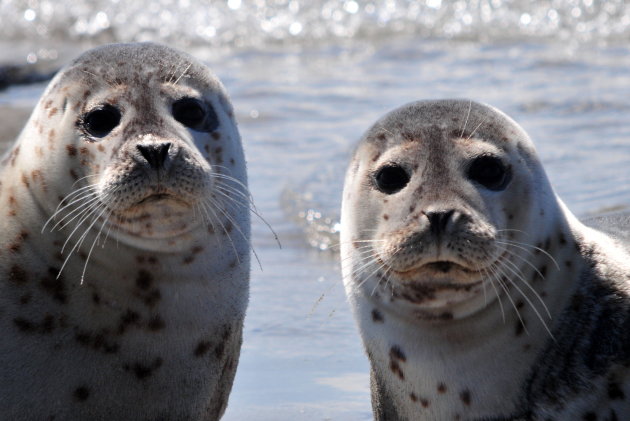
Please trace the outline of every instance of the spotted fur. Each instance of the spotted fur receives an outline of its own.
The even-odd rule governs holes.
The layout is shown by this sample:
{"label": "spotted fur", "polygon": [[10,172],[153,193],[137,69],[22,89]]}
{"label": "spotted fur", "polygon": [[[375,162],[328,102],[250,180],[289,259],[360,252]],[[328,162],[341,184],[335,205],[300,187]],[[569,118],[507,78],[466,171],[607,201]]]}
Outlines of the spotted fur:
{"label": "spotted fur", "polygon": [[[581,224],[554,194],[527,134],[514,121],[492,107],[464,100],[441,100],[411,103],[384,116],[364,135],[348,169],[343,196],[341,253],[346,291],[355,314],[371,366],[373,412],[377,420],[496,420],[630,420],[630,258],[617,242]],[[508,180],[506,184],[484,184],[470,172],[475,161],[489,156],[504,163],[499,167]],[[402,168],[409,179],[391,191],[379,184],[378,175],[382,167]]]}
{"label": "spotted fur", "polygon": [[[66,67],[51,81],[19,138],[2,159],[0,201],[3,214],[0,226],[0,419],[17,420],[217,420],[224,413],[236,369],[241,343],[243,319],[247,303],[249,271],[249,210],[245,161],[231,105],[220,82],[203,64],[176,50],[153,44],[115,44],[91,50]],[[110,107],[120,112],[120,121],[104,136],[94,136],[85,120],[99,107]],[[175,117],[174,104],[183,98],[193,98],[205,111],[203,123],[191,128]]]}

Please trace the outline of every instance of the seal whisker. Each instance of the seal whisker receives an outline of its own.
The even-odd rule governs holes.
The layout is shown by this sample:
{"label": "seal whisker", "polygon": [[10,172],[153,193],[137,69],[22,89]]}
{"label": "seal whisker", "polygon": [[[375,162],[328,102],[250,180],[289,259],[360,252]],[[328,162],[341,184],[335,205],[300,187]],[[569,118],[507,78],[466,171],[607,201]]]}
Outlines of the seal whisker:
{"label": "seal whisker", "polygon": [[472,100],[470,100],[469,103],[468,111],[462,128],[461,130],[460,137],[463,137],[468,121],[471,112],[472,106]]}
{"label": "seal whisker", "polygon": [[[60,277],[63,270],[68,262],[74,251],[76,251],[83,241],[83,240],[87,234],[98,220],[98,217],[97,217],[89,224],[84,233],[75,243],[71,250],[69,251],[67,256],[58,272],[57,279]],[[99,211],[102,208],[99,206],[100,202],[88,214],[77,223],[77,225],[68,238],[67,238],[62,247],[61,254],[63,252],[67,244],[70,240],[76,231],[82,224],[89,217]],[[103,212],[107,209],[103,204]]]}
{"label": "seal whisker", "polygon": [[[95,222],[104,212],[109,211],[108,215],[104,219],[98,232],[96,235],[88,252],[84,265],[80,281],[80,285],[83,285],[84,280],[87,267],[89,261],[95,246],[98,242],[104,227],[106,224],[109,216],[113,212],[104,205],[103,212],[97,216],[96,215]],[[86,236],[89,229],[85,232],[84,236]],[[105,240],[102,247],[104,248]],[[83,241],[81,239],[81,244]]]}
{"label": "seal whisker", "polygon": [[[531,266],[538,275],[544,280],[545,278],[539,270],[533,265],[524,258],[518,254],[510,251],[506,249],[505,252],[511,255],[519,258],[525,263]],[[535,289],[525,280],[521,278],[524,284],[528,286],[528,287],[538,298],[545,309],[550,319],[551,315],[546,305]],[[508,262],[516,268],[517,267],[514,262]],[[509,261],[505,260],[506,263]]]}
{"label": "seal whisker", "polygon": [[503,242],[511,245],[517,248],[528,251],[531,255],[532,251],[526,249],[525,247],[529,247],[535,250],[539,251],[548,257],[554,264],[558,270],[561,270],[556,260],[545,250],[539,247],[529,244],[506,239],[497,240],[498,243]]}
{"label": "seal whisker", "polygon": [[192,63],[189,63],[185,70],[181,73],[181,75],[177,78],[173,84],[176,85],[180,80],[186,73],[190,68],[192,65]]}
{"label": "seal whisker", "polygon": [[[92,186],[86,186],[85,188],[92,187],[94,191],[83,192],[79,192],[81,197],[75,198],[70,202],[64,202],[71,196],[78,192],[71,193],[61,200],[53,213],[47,220],[43,226],[41,232],[43,233],[50,222],[60,213],[68,207],[82,200],[84,200],[91,195],[95,194],[96,189]],[[51,230],[54,230],[54,226]],[[64,218],[68,216],[67,214]]]}
{"label": "seal whisker", "polygon": [[215,211],[217,209],[222,210],[216,206],[216,201],[209,196],[207,198],[207,202],[203,202],[207,210],[213,214],[217,223],[218,223],[228,239],[229,242],[236,258],[238,263],[240,263],[240,257],[237,251],[231,236],[223,222],[221,220],[219,216]]}
{"label": "seal whisker", "polygon": [[81,212],[74,217],[68,223],[80,216],[80,218],[76,224],[74,229],[72,231],[68,236],[61,249],[61,253],[63,253],[67,244],[73,236],[74,234],[79,228],[94,212],[98,211],[99,207],[102,204],[98,198],[95,200],[91,200],[89,205],[85,206],[81,211]]}
{"label": "seal whisker", "polygon": [[[540,313],[537,308],[524,291],[508,276],[504,277],[509,281],[527,302],[534,311],[537,316],[551,337],[553,338],[553,335],[543,317]],[[542,299],[534,289],[520,276],[512,269],[508,266],[502,266],[508,270],[524,283],[529,286],[535,295],[539,300],[543,306],[550,319],[552,318],[550,313],[546,305]],[[504,261],[500,263],[507,263]]]}
{"label": "seal whisker", "polygon": [[[510,294],[508,289],[504,281],[509,279],[502,270],[502,268],[500,265],[496,265],[495,268],[497,271],[497,281],[499,285],[503,290],[508,299],[515,311],[517,316],[525,331],[528,336],[529,332],[517,306]],[[513,282],[510,283],[515,286]]]}
{"label": "seal whisker", "polygon": [[[72,202],[72,205],[74,205],[78,202],[82,202],[84,203],[79,203],[76,207],[64,215],[52,226],[50,230],[53,231],[62,224],[61,229],[69,224],[83,213],[87,207],[91,206],[95,201],[99,201],[99,197],[93,192],[83,196],[79,199]],[[64,207],[65,208],[60,209],[58,213],[62,213],[70,204],[69,205]],[[68,220],[72,215],[74,215],[72,218]]]}
{"label": "seal whisker", "polygon": [[[102,201],[95,206],[97,206],[93,212],[91,212],[92,218],[93,216],[92,222],[77,241],[76,244],[80,248],[84,240],[88,234],[90,232],[91,228],[98,219],[102,217],[103,213],[104,213],[110,209],[106,206],[106,202],[109,198],[109,197],[113,192],[109,194],[104,196],[105,201]],[[82,221],[77,223],[77,229],[81,225]],[[99,208],[103,209],[99,214]],[[89,218],[89,215],[86,215],[86,218]]]}
{"label": "seal whisker", "polygon": [[495,292],[499,305],[501,311],[502,319],[503,323],[506,324],[506,319],[504,307],[501,299],[501,295],[494,282],[495,281],[500,282],[499,276],[494,265],[495,264],[486,267],[490,276],[489,278],[490,284]]}
{"label": "seal whisker", "polygon": [[[520,294],[527,302],[534,311],[536,315],[551,338],[555,341],[555,337],[548,326],[543,317],[538,310],[531,300],[519,286],[511,278],[506,276],[506,278],[510,283]],[[535,294],[541,302],[549,317],[551,320],[551,315],[545,303],[543,302],[541,297],[534,291]],[[509,267],[505,266],[504,267],[514,273]],[[521,278],[521,279],[526,285],[528,283]]]}
{"label": "seal whisker", "polygon": [[[245,235],[237,222],[227,211],[220,206],[216,206],[216,207],[239,233],[246,242],[249,248],[252,252],[254,256],[257,261],[262,272],[263,269],[262,264],[257,253],[252,244],[250,239]],[[226,229],[226,233],[229,237],[229,233]],[[214,199],[210,198],[210,200],[214,202]],[[238,253],[237,258],[238,260]]]}
{"label": "seal whisker", "polygon": [[277,234],[271,225],[266,220],[258,211],[253,205],[252,201],[252,206],[248,206],[248,204],[241,202],[234,198],[225,194],[220,188],[215,191],[220,194],[227,199],[232,201],[235,203],[239,204],[250,211],[252,213],[269,229],[273,236],[280,249],[282,248],[282,245]]}
{"label": "seal whisker", "polygon": [[479,128],[481,125],[487,121],[488,117],[486,117],[481,121],[469,135],[466,140],[470,140],[474,134]]}

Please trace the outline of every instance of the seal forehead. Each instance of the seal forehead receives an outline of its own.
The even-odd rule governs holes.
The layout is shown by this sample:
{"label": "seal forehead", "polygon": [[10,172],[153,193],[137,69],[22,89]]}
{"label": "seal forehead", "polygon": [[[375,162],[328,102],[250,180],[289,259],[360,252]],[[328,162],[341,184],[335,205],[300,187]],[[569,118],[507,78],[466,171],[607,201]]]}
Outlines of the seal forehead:
{"label": "seal forehead", "polygon": [[185,81],[195,84],[199,87],[220,87],[219,82],[208,69],[191,56],[165,46],[149,43],[135,43],[133,44],[114,44],[101,47],[89,51],[77,58],[74,62],[61,72],[59,86],[64,86],[68,81],[85,86],[106,84],[110,87],[130,85],[146,85],[151,82],[158,83],[181,83]]}
{"label": "seal forehead", "polygon": [[494,142],[499,145],[503,143],[510,142],[531,144],[524,130],[515,122],[497,109],[487,105],[468,100],[458,99],[449,99],[445,100],[431,100],[412,102],[390,112],[374,124],[365,135],[363,140],[368,143],[382,145],[387,148],[396,143],[411,141],[421,141],[429,137],[433,138],[438,137],[455,138],[453,137],[470,138],[474,136],[482,140]]}

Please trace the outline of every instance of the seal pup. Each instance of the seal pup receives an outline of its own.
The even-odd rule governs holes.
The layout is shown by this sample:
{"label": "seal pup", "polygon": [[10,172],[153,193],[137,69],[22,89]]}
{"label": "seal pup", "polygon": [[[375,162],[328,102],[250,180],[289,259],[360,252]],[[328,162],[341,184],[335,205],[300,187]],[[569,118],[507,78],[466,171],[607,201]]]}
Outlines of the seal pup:
{"label": "seal pup", "polygon": [[245,160],[231,104],[221,83],[208,68],[181,52],[158,44],[113,44],[88,51],[52,79],[18,139],[2,159],[0,195],[3,215],[0,219],[0,419],[13,420],[218,420],[225,410],[239,356],[244,316],[248,299],[250,225]]}
{"label": "seal pup", "polygon": [[630,420],[630,299],[629,294],[630,258],[618,243],[580,223],[553,192],[530,139],[518,124],[493,107],[465,100],[417,101],[390,112],[369,129],[358,146],[347,171],[342,205],[341,254],[344,283],[371,365],[372,406],[376,420]]}

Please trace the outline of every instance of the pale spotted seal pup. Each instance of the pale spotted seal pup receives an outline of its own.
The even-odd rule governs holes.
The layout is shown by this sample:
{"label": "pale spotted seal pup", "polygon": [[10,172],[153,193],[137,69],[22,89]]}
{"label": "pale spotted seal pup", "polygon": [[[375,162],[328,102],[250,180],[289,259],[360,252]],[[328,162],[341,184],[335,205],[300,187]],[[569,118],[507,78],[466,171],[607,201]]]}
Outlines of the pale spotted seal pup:
{"label": "pale spotted seal pup", "polygon": [[118,44],[90,50],[60,72],[50,83],[18,139],[2,159],[0,200],[2,204],[0,264],[0,420],[217,420],[224,412],[237,365],[248,296],[250,223],[247,202],[245,161],[233,111],[223,86],[209,69],[184,53],[156,44]]}
{"label": "pale spotted seal pup", "polygon": [[630,299],[629,295],[630,257],[611,239],[582,225],[554,194],[528,135],[514,121],[493,107],[464,100],[441,100],[410,103],[386,115],[363,136],[347,171],[342,209],[342,263],[345,285],[371,365],[373,411],[377,420],[630,420]]}

